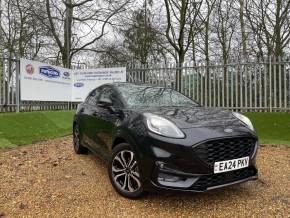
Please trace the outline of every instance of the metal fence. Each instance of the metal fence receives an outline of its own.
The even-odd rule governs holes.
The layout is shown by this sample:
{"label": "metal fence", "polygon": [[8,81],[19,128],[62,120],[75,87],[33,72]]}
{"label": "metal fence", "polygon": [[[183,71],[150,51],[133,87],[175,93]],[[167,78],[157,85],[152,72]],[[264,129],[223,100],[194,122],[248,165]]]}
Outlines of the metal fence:
{"label": "metal fence", "polygon": [[[207,66],[203,64],[195,65],[187,63],[182,66],[177,66],[174,64],[147,66],[141,66],[127,67],[127,82],[139,82],[169,87],[176,89],[205,106],[210,107],[220,107],[234,110],[247,111],[290,111],[290,60],[286,58],[269,58],[268,60],[253,62],[237,62],[224,65],[217,62],[211,64]],[[0,112],[28,111],[37,110],[55,110],[72,109],[76,108],[77,103],[71,102],[53,102],[31,101],[20,101],[19,78],[19,59],[15,57],[0,57]]]}
{"label": "metal fence", "polygon": [[268,60],[253,62],[249,61],[232,63],[225,65],[216,62],[207,66],[202,64],[195,66],[189,63],[185,64],[181,67],[172,64],[147,67],[142,66],[127,68],[127,80],[131,82],[138,82],[154,84],[174,88],[203,105],[209,107],[220,107],[228,109],[243,111],[290,111],[290,60],[286,58],[269,58]]}

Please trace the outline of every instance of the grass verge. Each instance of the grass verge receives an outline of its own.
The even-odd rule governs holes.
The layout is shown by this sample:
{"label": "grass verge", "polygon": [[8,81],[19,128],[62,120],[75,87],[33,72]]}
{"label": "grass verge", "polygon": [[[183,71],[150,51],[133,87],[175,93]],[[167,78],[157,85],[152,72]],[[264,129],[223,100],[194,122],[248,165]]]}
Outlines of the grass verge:
{"label": "grass verge", "polygon": [[270,113],[244,113],[245,115],[249,117],[253,124],[258,135],[260,140],[260,144],[280,144],[289,145],[290,147],[290,113],[272,113],[268,112]]}
{"label": "grass verge", "polygon": [[[72,133],[72,123],[74,111],[42,111],[40,112],[12,113],[4,113],[0,114],[0,148],[9,148],[32,143],[43,140],[51,139],[67,135]],[[261,144],[283,144],[290,145],[290,113],[244,113],[251,119],[258,134]]]}
{"label": "grass verge", "polygon": [[72,123],[74,111],[43,111],[39,112],[34,112],[12,113],[0,113],[0,148],[4,148],[15,147],[20,145],[29,144],[39,141],[44,140],[55,138],[70,134],[72,133]]}

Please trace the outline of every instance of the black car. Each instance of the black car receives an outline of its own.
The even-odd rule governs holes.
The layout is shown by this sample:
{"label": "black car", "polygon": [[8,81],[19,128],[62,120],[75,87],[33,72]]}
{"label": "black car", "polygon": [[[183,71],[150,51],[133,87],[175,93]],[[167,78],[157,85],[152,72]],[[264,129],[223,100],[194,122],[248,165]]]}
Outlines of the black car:
{"label": "black car", "polygon": [[144,84],[140,85],[129,83],[115,83],[103,85],[91,91],[85,101],[78,106],[73,124],[74,142],[75,152],[79,154],[86,153],[88,149],[108,161],[108,172],[111,183],[118,193],[129,198],[139,197],[144,191],[155,190],[176,190],[201,192],[251,180],[257,179],[257,170],[255,166],[255,158],[257,150],[258,139],[250,120],[241,114],[216,108],[206,108],[180,93],[172,89]]}

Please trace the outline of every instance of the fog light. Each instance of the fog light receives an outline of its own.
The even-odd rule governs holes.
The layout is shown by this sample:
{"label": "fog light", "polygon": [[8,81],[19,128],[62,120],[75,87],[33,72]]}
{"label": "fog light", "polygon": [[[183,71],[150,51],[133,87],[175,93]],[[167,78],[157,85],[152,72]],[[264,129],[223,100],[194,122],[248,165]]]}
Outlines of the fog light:
{"label": "fog light", "polygon": [[163,173],[159,173],[158,177],[158,181],[161,182],[161,181],[170,182],[176,182],[182,180],[180,177],[167,174]]}
{"label": "fog light", "polygon": [[199,177],[194,177],[188,178],[180,177],[176,175],[169,174],[160,172],[158,175],[157,180],[160,185],[175,188],[188,188],[193,185],[193,184],[198,178]]}
{"label": "fog light", "polygon": [[164,165],[166,164],[160,161],[156,161],[156,165],[160,168],[158,169],[164,169]]}

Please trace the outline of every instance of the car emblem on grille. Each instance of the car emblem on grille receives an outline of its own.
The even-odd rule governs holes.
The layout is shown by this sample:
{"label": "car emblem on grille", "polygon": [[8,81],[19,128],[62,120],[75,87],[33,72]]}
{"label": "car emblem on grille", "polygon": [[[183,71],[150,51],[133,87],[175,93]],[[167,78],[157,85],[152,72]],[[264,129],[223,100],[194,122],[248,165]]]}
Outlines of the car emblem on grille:
{"label": "car emblem on grille", "polygon": [[230,128],[226,128],[225,130],[224,128],[224,132],[228,133],[232,133],[233,131],[234,130]]}

